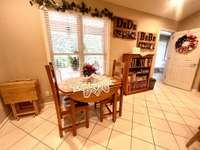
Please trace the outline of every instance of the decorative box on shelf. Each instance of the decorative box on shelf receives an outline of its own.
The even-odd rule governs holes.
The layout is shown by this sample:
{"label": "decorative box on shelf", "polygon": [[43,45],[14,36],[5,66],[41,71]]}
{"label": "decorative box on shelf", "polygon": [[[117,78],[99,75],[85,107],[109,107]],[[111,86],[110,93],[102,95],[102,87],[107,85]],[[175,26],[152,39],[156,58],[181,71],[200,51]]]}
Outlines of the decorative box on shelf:
{"label": "decorative box on shelf", "polygon": [[0,84],[0,94],[5,104],[7,104],[11,105],[11,107],[13,114],[16,119],[19,119],[19,116],[24,115],[31,114],[35,114],[36,116],[39,112],[39,85],[37,80],[33,80],[29,79],[30,80],[24,80],[12,81],[1,83]]}
{"label": "decorative box on shelf", "polygon": [[124,74],[124,91],[126,95],[135,93],[145,91],[149,89],[149,84],[151,68],[153,56],[153,54],[150,54],[143,56],[139,54],[124,54],[123,57],[123,62],[125,63]]}

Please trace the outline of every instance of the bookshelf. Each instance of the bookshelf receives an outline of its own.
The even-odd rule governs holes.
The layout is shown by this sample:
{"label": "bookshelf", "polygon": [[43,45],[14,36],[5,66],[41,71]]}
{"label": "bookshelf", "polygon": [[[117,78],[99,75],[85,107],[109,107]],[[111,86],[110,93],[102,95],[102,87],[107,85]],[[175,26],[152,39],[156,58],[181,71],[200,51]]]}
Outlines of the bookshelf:
{"label": "bookshelf", "polygon": [[144,91],[148,90],[149,88],[150,73],[152,64],[153,55],[147,55],[143,56],[139,54],[123,54],[123,61],[125,65],[124,72],[124,90],[126,95]]}

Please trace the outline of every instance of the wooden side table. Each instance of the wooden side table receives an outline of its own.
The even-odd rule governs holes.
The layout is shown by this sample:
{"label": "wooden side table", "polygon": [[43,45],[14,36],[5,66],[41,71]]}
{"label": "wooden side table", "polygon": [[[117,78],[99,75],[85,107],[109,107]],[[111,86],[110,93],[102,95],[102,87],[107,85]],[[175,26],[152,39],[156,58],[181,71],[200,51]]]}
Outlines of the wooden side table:
{"label": "wooden side table", "polygon": [[[21,80],[19,81],[14,81],[2,83],[0,83],[0,94],[2,97],[5,104],[10,104],[13,114],[16,119],[19,119],[19,116],[29,114],[35,114],[35,115],[39,114],[39,98],[38,100],[39,92],[39,85],[37,80]],[[32,106],[29,105],[31,104]]]}

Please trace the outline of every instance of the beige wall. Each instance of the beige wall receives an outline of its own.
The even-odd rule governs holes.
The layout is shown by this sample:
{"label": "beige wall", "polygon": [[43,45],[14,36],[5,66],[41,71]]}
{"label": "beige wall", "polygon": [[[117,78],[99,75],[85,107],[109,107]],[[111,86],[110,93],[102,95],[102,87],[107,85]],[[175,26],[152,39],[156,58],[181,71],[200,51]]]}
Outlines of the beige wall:
{"label": "beige wall", "polygon": [[[44,96],[44,91],[49,89],[47,78],[44,68],[44,66],[47,62],[47,58],[46,58],[44,38],[39,10],[36,8],[30,6],[27,0],[14,1],[10,4],[7,0],[3,0],[0,7],[2,24],[0,29],[3,36],[0,37],[1,42],[0,47],[6,57],[5,64],[8,69],[10,73],[10,79],[21,78],[39,78],[43,94]],[[122,7],[108,3],[100,1],[94,0],[90,0],[86,2],[90,5],[102,8],[106,7],[112,10],[114,14],[120,16],[132,19],[136,21],[138,25],[138,31],[142,31],[153,32],[159,34],[160,28],[165,28],[169,29],[176,30],[176,22],[171,20],[151,15],[141,12]],[[130,52],[132,48],[136,46],[136,41],[126,40],[119,39],[111,37],[110,49],[111,51],[111,61],[116,58],[118,58],[124,53]]]}
{"label": "beige wall", "polygon": [[[8,73],[6,68],[4,67],[7,67],[3,64],[5,64],[5,59],[3,58],[5,58],[3,53],[1,51],[0,56],[0,82],[2,82],[8,79],[9,79],[9,73]],[[0,123],[5,119],[9,111],[8,107],[4,105],[2,100],[0,96]]]}
{"label": "beige wall", "polygon": [[[200,28],[200,11],[182,20],[178,23],[178,31],[189,30],[189,29]],[[193,88],[195,89],[199,89],[200,92],[200,65],[199,65],[196,75],[195,80],[194,78],[194,83]]]}
{"label": "beige wall", "polygon": [[[120,16],[122,17],[131,19],[137,22],[137,30],[139,31],[143,31],[157,33],[157,35],[159,35],[159,33],[161,29],[165,29],[169,30],[176,31],[177,27],[177,22],[172,20],[167,19],[152,15],[138,11],[131,9],[123,7],[109,3],[95,0],[86,0],[87,4],[89,4],[92,6],[100,8],[104,8],[106,7],[113,11],[115,16]],[[118,59],[124,53],[126,53],[131,52],[132,48],[136,46],[136,40],[129,40],[114,38],[112,36],[112,29],[111,27],[111,32],[110,55],[110,69],[112,66],[112,62],[114,59]],[[155,56],[154,59],[153,64],[155,61]],[[152,74],[153,72],[153,66],[152,68]],[[156,39],[158,40],[160,38],[159,37]]]}
{"label": "beige wall", "polygon": [[[49,86],[47,80],[46,74],[43,66],[47,63],[45,49],[44,45],[44,41],[40,19],[40,14],[38,9],[29,6],[29,0],[12,1],[12,4],[6,0],[2,0],[0,7],[0,34],[1,32],[0,41],[0,82],[11,80],[29,78],[34,78],[39,79],[42,91],[49,90]],[[7,111],[1,101],[0,106],[0,122],[5,118]]]}
{"label": "beige wall", "polygon": [[0,49],[4,56],[4,64],[9,73],[9,80],[21,79],[28,78],[34,78],[39,79],[42,92],[49,89],[45,70],[44,66],[47,62],[45,50],[44,41],[41,23],[40,18],[40,14],[38,9],[30,6],[27,0],[14,1],[10,4],[7,0],[3,0],[0,5],[1,15],[0,14],[1,26],[0,33],[5,36],[0,36]]}
{"label": "beige wall", "polygon": [[191,29],[198,28],[200,28],[200,11],[182,20],[178,23],[178,28],[177,28],[179,31]]}
{"label": "beige wall", "polygon": [[[34,78],[39,79],[43,100],[46,99],[45,95],[45,91],[49,90],[49,86],[44,66],[47,62],[45,47],[44,37],[40,15],[40,13],[38,9],[29,5],[29,0],[25,0],[15,1],[10,2],[7,0],[1,0],[0,11],[0,34],[1,32],[0,41],[0,55],[3,59],[0,58],[1,64],[1,68],[0,77],[1,81],[20,79],[29,78]],[[101,1],[95,0],[89,0],[84,2],[89,3],[87,4],[101,8],[107,7],[113,11],[115,15],[135,20],[138,26],[138,31],[143,31],[157,33],[158,35],[161,28],[176,30],[177,24],[176,22],[171,20],[151,15],[141,12],[122,7]],[[136,46],[136,41],[124,40],[111,37],[110,50],[110,62],[115,59],[119,58],[122,54],[130,52],[132,48]],[[1,108],[2,105],[0,103],[0,115],[3,111]],[[0,121],[4,118],[0,116]],[[3,69],[4,73],[1,73]],[[111,67],[112,63],[110,63]]]}

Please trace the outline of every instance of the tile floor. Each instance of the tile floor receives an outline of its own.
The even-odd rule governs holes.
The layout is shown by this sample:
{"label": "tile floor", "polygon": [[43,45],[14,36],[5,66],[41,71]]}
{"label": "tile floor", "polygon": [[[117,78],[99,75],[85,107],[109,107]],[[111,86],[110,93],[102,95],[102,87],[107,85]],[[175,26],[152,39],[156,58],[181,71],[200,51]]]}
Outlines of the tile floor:
{"label": "tile floor", "polygon": [[[73,137],[70,132],[66,132],[64,138],[59,138],[57,124],[55,108],[53,103],[46,104],[40,115],[35,118],[31,116],[22,118],[18,121],[13,120],[9,120],[0,126],[0,150],[49,150],[53,149],[60,150],[75,150],[79,149],[84,150],[123,150],[130,150],[128,149],[137,150],[186,150],[185,144],[188,140],[197,130],[197,128],[200,124],[200,95],[167,86],[161,83],[157,83],[153,91],[150,91],[124,97],[123,113],[122,117],[118,117],[117,122],[112,124],[111,117],[104,119],[103,123],[100,123],[94,112],[91,112],[90,122],[90,126],[88,129],[84,127],[79,128],[77,137]],[[190,148],[190,150],[200,150],[200,143],[196,142]]]}

